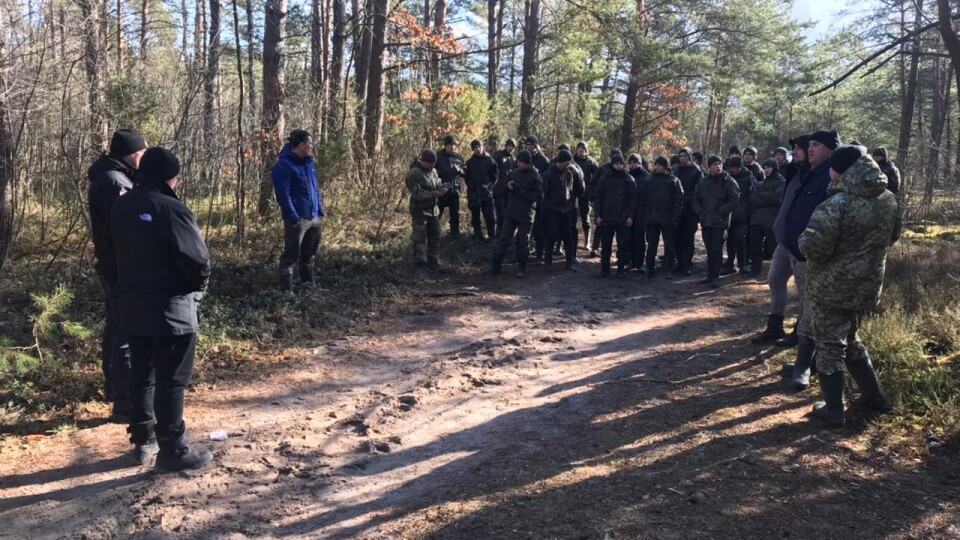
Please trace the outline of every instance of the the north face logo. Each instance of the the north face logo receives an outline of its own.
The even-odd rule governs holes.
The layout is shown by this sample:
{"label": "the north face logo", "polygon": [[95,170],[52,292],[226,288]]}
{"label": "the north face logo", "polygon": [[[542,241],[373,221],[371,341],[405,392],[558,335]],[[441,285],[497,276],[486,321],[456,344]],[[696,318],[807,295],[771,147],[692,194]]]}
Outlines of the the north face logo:
{"label": "the north face logo", "polygon": [[147,213],[143,213],[145,214],[141,214],[138,216],[141,221],[148,222],[152,222],[152,215],[151,215]]}

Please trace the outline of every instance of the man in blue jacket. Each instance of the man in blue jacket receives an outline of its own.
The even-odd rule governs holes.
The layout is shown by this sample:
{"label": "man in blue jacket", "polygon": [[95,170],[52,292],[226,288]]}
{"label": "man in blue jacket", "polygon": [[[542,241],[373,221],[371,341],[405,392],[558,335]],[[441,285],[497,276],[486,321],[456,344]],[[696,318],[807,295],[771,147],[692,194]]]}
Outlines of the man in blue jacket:
{"label": "man in blue jacket", "polygon": [[837,130],[819,130],[810,135],[807,150],[807,156],[810,169],[797,181],[793,181],[788,185],[780,211],[774,224],[774,232],[778,240],[789,252],[795,283],[798,291],[797,358],[793,367],[792,385],[797,391],[808,389],[811,366],[815,349],[815,344],[806,284],[806,260],[799,248],[799,238],[804,232],[816,207],[826,199],[830,178],[830,159],[834,150],[842,144]]}
{"label": "man in blue jacket", "polygon": [[306,130],[298,129],[292,132],[271,171],[275,194],[284,220],[284,250],[279,261],[280,290],[288,294],[293,295],[293,266],[297,263],[301,284],[315,285],[313,262],[322,239],[322,224],[325,211],[320,193],[312,153],[314,144],[311,136]]}

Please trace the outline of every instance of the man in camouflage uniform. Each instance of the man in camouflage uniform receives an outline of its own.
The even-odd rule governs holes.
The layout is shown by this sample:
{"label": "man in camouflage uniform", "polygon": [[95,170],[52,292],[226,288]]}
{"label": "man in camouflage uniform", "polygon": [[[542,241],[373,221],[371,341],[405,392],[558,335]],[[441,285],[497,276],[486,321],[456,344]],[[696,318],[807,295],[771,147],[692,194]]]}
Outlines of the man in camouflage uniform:
{"label": "man in camouflage uniform", "polygon": [[437,158],[436,152],[426,148],[420,155],[419,162],[413,165],[406,178],[406,186],[410,194],[409,208],[412,220],[412,241],[415,261],[418,267],[433,272],[438,272],[439,244],[441,231],[438,204],[438,200],[447,194],[449,188],[442,185],[435,169]]}
{"label": "man in camouflage uniform", "polygon": [[886,412],[892,408],[881,391],[866,349],[857,334],[864,313],[878,303],[883,281],[887,248],[899,238],[901,226],[899,204],[895,195],[886,188],[886,178],[863,146],[839,147],[830,158],[830,178],[827,200],[817,207],[799,241],[799,249],[807,259],[807,280],[821,392],[825,401],[814,406],[813,415],[833,425],[840,426],[845,424],[843,404],[844,369],[849,370],[861,392],[862,405],[877,411]]}

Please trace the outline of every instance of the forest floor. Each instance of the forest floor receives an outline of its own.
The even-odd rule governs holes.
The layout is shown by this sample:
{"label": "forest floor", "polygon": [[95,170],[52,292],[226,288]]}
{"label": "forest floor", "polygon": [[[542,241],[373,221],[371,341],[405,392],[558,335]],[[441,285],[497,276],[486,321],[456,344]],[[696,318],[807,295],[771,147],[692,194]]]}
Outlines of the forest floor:
{"label": "forest floor", "polygon": [[[595,262],[575,274],[533,267],[525,280],[515,280],[510,266],[496,279],[453,273],[424,288],[416,303],[398,303],[361,332],[318,344],[294,360],[256,376],[240,376],[189,393],[186,417],[191,438],[212,448],[216,461],[200,472],[162,475],[128,464],[125,426],[93,421],[48,437],[6,437],[0,444],[0,538],[180,538],[203,539],[286,538],[960,538],[960,464],[955,460],[924,457],[877,444],[876,432],[864,418],[849,416],[848,428],[832,429],[806,417],[817,392],[787,392],[778,372],[791,353],[748,343],[765,318],[766,283],[730,275],[716,292],[697,283],[702,275],[645,283],[640,276],[594,280]],[[211,442],[206,435],[219,428],[230,433],[225,442]],[[91,417],[102,417],[106,407],[91,405]]]}

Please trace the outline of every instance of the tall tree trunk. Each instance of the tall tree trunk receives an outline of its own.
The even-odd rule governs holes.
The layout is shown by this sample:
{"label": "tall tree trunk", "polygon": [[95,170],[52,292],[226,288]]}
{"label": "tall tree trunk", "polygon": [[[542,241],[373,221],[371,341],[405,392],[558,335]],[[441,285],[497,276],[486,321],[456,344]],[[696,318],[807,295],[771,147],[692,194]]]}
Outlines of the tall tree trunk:
{"label": "tall tree trunk", "polygon": [[204,156],[208,161],[208,166],[203,168],[204,184],[208,186],[214,185],[219,177],[220,161],[220,141],[218,135],[220,131],[218,124],[217,101],[220,91],[219,87],[221,44],[221,0],[209,0],[209,26],[206,68],[204,72],[203,117],[204,131],[202,135],[203,141]]}
{"label": "tall tree trunk", "polygon": [[[904,172],[908,171],[907,164],[912,135],[912,127],[916,101],[920,48],[920,38],[919,33],[911,43],[910,51],[911,57],[902,104],[902,112],[897,151],[897,160],[904,168]],[[917,30],[921,26],[922,16],[921,10],[922,2],[915,4],[916,8],[913,30]]]}
{"label": "tall tree trunk", "polygon": [[[956,95],[959,110],[960,108],[960,37],[953,27],[951,20],[951,0],[937,0],[939,21],[938,28],[945,47],[949,55],[954,72],[954,78],[959,86]],[[956,183],[960,183],[960,138],[958,138],[954,176]],[[957,124],[960,129],[960,119]]]}
{"label": "tall tree trunk", "polygon": [[188,52],[189,48],[189,12],[186,0],[181,0],[182,24],[183,26],[181,34],[181,45],[182,51],[181,58],[184,65],[188,65],[189,56]]}
{"label": "tall tree trunk", "polygon": [[641,75],[641,63],[635,58],[631,63],[627,91],[625,100],[621,131],[620,149],[627,155],[632,151],[634,140],[634,129]]}
{"label": "tall tree trunk", "polygon": [[386,26],[389,6],[387,0],[372,0],[372,28],[371,55],[369,66],[368,87],[366,92],[365,113],[366,125],[364,139],[368,155],[372,156],[378,153],[381,147],[382,131],[384,74],[383,65],[386,41]]}
{"label": "tall tree trunk", "polygon": [[[430,0],[423,0],[423,28],[429,30],[431,26],[432,16],[432,5]],[[432,83],[430,76],[431,71],[430,66],[431,54],[429,50],[425,50],[425,59],[427,62],[427,67],[424,71],[425,76],[424,78],[426,86],[430,86]]]}
{"label": "tall tree trunk", "polygon": [[[1,272],[12,245],[15,213],[14,202],[14,196],[16,188],[16,166],[14,149],[15,145],[14,136],[9,116],[10,106],[8,102],[9,92],[6,69],[0,69],[0,270]],[[7,34],[0,34],[0,65],[7,66],[8,62],[6,47]],[[6,20],[7,13],[0,5],[0,20]]]}
{"label": "tall tree trunk", "polygon": [[487,93],[492,105],[492,102],[496,95],[497,91],[497,75],[499,67],[498,64],[499,59],[497,45],[498,32],[497,19],[497,7],[500,0],[487,0],[487,20],[488,30],[487,34],[488,56],[488,74]]}
{"label": "tall tree trunk", "polygon": [[[148,58],[147,51],[149,45],[148,41],[149,15],[149,4],[150,0],[142,0],[141,5],[140,31],[139,38],[140,57],[141,63],[145,64]],[[183,32],[186,32],[185,27]]]}
{"label": "tall tree trunk", "polygon": [[117,10],[117,15],[116,19],[117,23],[116,31],[117,65],[117,73],[122,74],[124,70],[124,50],[123,37],[124,33],[123,28],[123,19],[124,15],[123,10],[123,0],[117,0],[116,4]]}
{"label": "tall tree trunk", "polygon": [[251,111],[255,111],[257,102],[256,91],[256,84],[254,72],[255,42],[253,28],[253,17],[252,0],[246,0],[245,4],[246,18],[246,33],[245,37],[247,44],[247,74],[246,74],[248,89],[248,101]]}
{"label": "tall tree trunk", "polygon": [[273,193],[270,169],[275,162],[281,146],[281,135],[284,131],[285,80],[284,71],[286,61],[284,51],[286,34],[287,0],[267,0],[266,4],[263,59],[263,103],[261,119],[261,162],[262,166],[258,204],[258,215],[267,216],[271,206],[271,197]]}
{"label": "tall tree trunk", "polygon": [[244,144],[244,72],[241,47],[240,18],[238,0],[232,0],[233,16],[233,28],[235,52],[236,68],[239,95],[237,117],[236,157],[237,173],[235,187],[235,209],[236,231],[238,242],[238,246],[242,246],[245,233],[246,184],[245,180],[246,174],[246,160]]}
{"label": "tall tree trunk", "polygon": [[[440,37],[444,35],[447,15],[447,0],[435,0],[434,5],[433,32],[436,36]],[[431,84],[435,86],[440,84],[440,50],[431,50],[430,55],[429,67]]]}
{"label": "tall tree trunk", "polygon": [[313,94],[312,119],[313,124],[312,129],[314,135],[318,140],[322,140],[322,131],[323,109],[327,103],[324,94],[325,81],[324,77],[325,66],[323,62],[324,50],[325,45],[323,41],[323,27],[322,0],[312,0],[311,19],[311,44],[310,81]]}
{"label": "tall tree trunk", "polygon": [[519,129],[519,133],[523,136],[529,135],[534,108],[535,90],[534,80],[537,73],[537,43],[539,38],[541,6],[540,0],[525,0],[525,11],[522,69],[521,78],[521,99]]}
{"label": "tall tree trunk", "polygon": [[346,19],[345,0],[333,0],[332,8],[333,30],[331,47],[329,80],[330,84],[330,98],[327,122],[333,130],[341,130],[344,126],[333,127],[336,123],[336,119],[340,118],[341,114],[340,107],[340,95],[342,87],[343,73],[343,59],[345,51],[346,33]]}
{"label": "tall tree trunk", "polygon": [[359,52],[356,56],[355,67],[355,92],[361,103],[363,103],[367,87],[367,78],[369,74],[370,64],[370,58],[372,42],[371,16],[372,8],[372,0],[365,0],[363,10],[359,19]]}
{"label": "tall tree trunk", "polygon": [[934,57],[931,70],[932,78],[931,92],[932,96],[932,106],[930,122],[930,145],[925,169],[925,176],[931,183],[936,184],[939,180],[940,169],[941,147],[946,120],[950,109],[948,101],[950,87],[952,83],[952,73],[940,57]]}
{"label": "tall tree trunk", "polygon": [[90,110],[89,130],[90,134],[89,161],[107,149],[108,129],[103,102],[103,75],[106,62],[105,53],[105,45],[102,22],[106,17],[104,5],[97,0],[77,0],[84,20],[84,62],[88,85],[88,102]]}

